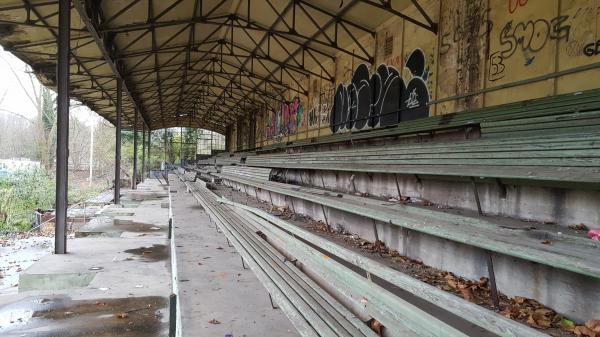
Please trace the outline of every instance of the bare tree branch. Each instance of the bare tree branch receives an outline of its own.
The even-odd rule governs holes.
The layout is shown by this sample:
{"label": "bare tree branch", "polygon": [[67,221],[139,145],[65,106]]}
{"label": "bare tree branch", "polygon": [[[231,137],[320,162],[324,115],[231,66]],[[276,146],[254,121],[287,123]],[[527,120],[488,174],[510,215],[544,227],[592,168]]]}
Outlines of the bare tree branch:
{"label": "bare tree branch", "polygon": [[32,89],[34,92],[36,98],[32,97],[29,91],[21,80],[20,78],[12,66],[4,57],[0,56],[0,60],[1,59],[7,64],[9,69],[17,80],[20,86],[34,106],[39,109],[41,106],[40,101],[37,94],[34,82],[33,81],[31,73],[29,77],[30,78]]}
{"label": "bare tree branch", "polygon": [[23,116],[20,114],[16,112],[2,108],[0,108],[0,112],[1,111],[11,114],[24,120],[30,123],[34,124],[35,122],[35,121]]}

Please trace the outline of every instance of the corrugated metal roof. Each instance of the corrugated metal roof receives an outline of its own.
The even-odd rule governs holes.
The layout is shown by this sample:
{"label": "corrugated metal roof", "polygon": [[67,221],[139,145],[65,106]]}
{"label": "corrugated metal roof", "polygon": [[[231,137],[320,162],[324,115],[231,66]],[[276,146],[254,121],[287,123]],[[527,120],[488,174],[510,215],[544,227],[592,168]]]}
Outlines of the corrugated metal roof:
{"label": "corrugated metal roof", "polygon": [[[395,14],[435,32],[435,24],[431,22],[415,0],[386,1],[382,0],[186,0],[161,1],[157,0],[95,1],[73,0],[71,31],[71,96],[79,100],[111,122],[115,120],[116,78],[124,78],[124,127],[132,127],[135,109],[139,111],[147,125],[152,129],[178,126],[203,128],[221,132],[239,116],[261,105],[267,98],[279,98],[285,90],[307,94],[299,79],[312,75],[334,82],[333,75],[319,70],[323,62],[334,59],[336,54],[345,53],[363,62],[373,62],[373,56],[361,48],[347,48],[365,35],[374,38],[375,28]],[[0,45],[30,65],[45,85],[54,86],[56,78],[58,1],[0,1]],[[417,18],[408,17],[402,12],[410,6],[416,6],[422,14]]]}

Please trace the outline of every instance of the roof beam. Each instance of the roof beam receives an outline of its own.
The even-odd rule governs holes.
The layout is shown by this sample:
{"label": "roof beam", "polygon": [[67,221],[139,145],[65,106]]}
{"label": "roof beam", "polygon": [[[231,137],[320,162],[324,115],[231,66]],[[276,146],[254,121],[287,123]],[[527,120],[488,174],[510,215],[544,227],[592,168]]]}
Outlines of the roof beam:
{"label": "roof beam", "polygon": [[79,15],[82,21],[85,25],[88,31],[93,38],[102,55],[114,74],[116,78],[123,80],[123,91],[128,97],[135,110],[141,114],[145,124],[150,129],[151,129],[147,119],[148,119],[144,111],[140,109],[136,101],[129,90],[125,79],[122,75],[118,65],[113,58],[112,52],[107,49],[117,50],[114,45],[100,36],[96,26],[88,14],[86,7],[88,2],[85,0],[73,0],[73,4]]}

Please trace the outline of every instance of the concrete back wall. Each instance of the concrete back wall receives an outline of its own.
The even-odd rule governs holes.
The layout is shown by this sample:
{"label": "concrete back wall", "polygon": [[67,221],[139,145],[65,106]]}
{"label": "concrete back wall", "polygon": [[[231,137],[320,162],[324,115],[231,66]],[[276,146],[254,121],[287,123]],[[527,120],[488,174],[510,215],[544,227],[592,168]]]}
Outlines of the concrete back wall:
{"label": "concrete back wall", "polygon": [[[418,117],[431,116],[565,93],[598,88],[597,79],[600,74],[600,68],[579,69],[600,62],[599,34],[600,18],[597,14],[600,7],[599,0],[536,0],[522,1],[488,0],[456,1],[423,0],[418,2],[434,22],[438,23],[438,32],[434,33],[396,16],[376,27],[368,27],[375,31],[374,35],[357,36],[358,43],[343,48],[360,53],[363,49],[373,57],[373,63],[365,63],[343,52],[339,52],[333,61],[326,62],[310,71],[335,78],[331,82],[313,75],[286,80],[291,87],[306,90],[306,94],[298,94],[290,91],[274,94],[278,99],[268,100],[260,106],[250,106],[243,117],[228,128],[229,150],[233,151],[301,139],[331,135],[330,117],[339,85],[349,86],[358,68],[365,65],[371,75],[382,65],[398,73],[399,79],[407,88],[412,81],[421,83],[419,91],[396,89],[394,96],[402,102],[425,106],[425,114]],[[416,18],[422,18],[413,5],[402,11]],[[414,54],[419,54],[417,63]]]}

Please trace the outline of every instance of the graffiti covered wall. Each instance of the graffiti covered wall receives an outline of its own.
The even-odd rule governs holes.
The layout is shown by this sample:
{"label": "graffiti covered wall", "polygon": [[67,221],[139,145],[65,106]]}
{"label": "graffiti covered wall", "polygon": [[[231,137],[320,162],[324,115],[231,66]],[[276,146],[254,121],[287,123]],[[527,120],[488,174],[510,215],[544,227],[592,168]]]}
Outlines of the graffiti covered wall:
{"label": "graffiti covered wall", "polygon": [[[313,73],[329,73],[335,80],[331,82],[319,76],[312,75],[297,79],[307,90],[307,95],[299,95],[291,90],[285,93],[286,100],[273,101],[256,114],[255,146],[265,146],[274,143],[398,125],[408,120],[559,94],[597,88],[598,68],[579,71],[580,67],[600,62],[600,0],[478,0],[458,1],[420,0],[420,4],[439,28],[436,34],[395,16],[377,27],[375,36],[364,36],[358,40],[359,45],[374,56],[373,63],[366,63],[342,52],[338,53],[334,60],[323,63],[320,68],[312,69]],[[404,13],[418,17],[417,9],[410,5]],[[358,49],[356,42],[346,49]]]}
{"label": "graffiti covered wall", "polygon": [[396,124],[400,122],[429,116],[429,108],[428,103],[431,97],[427,86],[428,71],[425,66],[425,56],[422,50],[417,48],[411,52],[404,65],[409,71],[411,77],[406,84],[400,73],[395,67],[384,64],[379,65],[374,73],[370,74],[368,66],[364,64],[359,65],[354,72],[350,83],[338,85],[334,98],[330,114],[330,125],[332,132],[342,132],[348,130],[361,130],[367,128],[384,127]]}
{"label": "graffiti covered wall", "polygon": [[264,138],[269,139],[281,137],[297,133],[300,128],[304,126],[304,107],[299,97],[295,96],[291,101],[285,101],[275,102],[275,107],[269,105],[265,113],[264,128]]}

